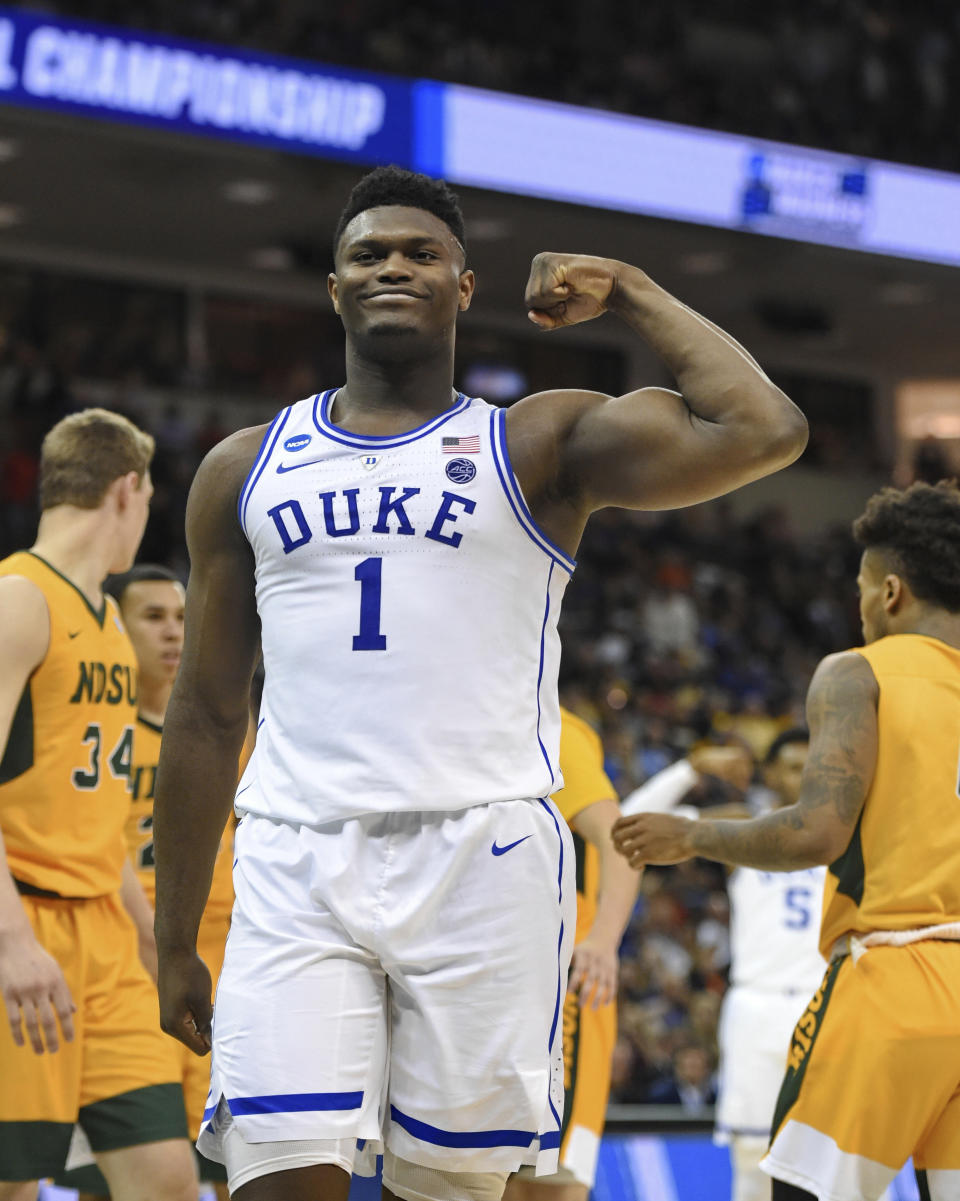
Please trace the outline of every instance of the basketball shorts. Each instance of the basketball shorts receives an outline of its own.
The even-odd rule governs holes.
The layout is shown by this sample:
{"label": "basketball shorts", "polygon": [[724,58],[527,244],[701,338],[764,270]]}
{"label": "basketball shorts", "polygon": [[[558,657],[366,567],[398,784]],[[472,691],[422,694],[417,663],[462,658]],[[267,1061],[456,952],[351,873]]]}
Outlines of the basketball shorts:
{"label": "basketball shorts", "polygon": [[236,830],[234,913],[215,1005],[210,1095],[198,1144],[201,1154],[223,1163],[216,1111],[224,1103],[235,1128],[248,1143],[356,1138],[363,1147],[354,1169],[363,1172],[384,1144],[400,1159],[449,1172],[511,1172],[525,1162],[548,1174],[556,1171],[563,1106],[562,1009],[575,921],[572,838],[550,801],[517,800],[444,813],[375,814],[311,829],[246,814]]}
{"label": "basketball shorts", "polygon": [[933,1201],[955,1201],[960,1195],[960,951],[958,943],[926,941],[900,947],[879,946],[865,951],[855,964],[851,955],[831,963],[821,986],[798,1021],[788,1053],[787,1069],[776,1108],[771,1147],[761,1166],[773,1177],[834,1201],[871,1201],[879,1196],[912,1154],[916,1170],[925,1174],[927,1195]]}
{"label": "basketball shorts", "polygon": [[[600,1143],[603,1132],[610,1089],[612,1058],[617,1032],[617,1012],[614,1002],[599,1008],[581,1007],[577,994],[566,993],[563,1007],[563,1037],[565,1104],[557,1173],[544,1183],[579,1183],[593,1189]],[[521,1168],[519,1174],[527,1179],[534,1176],[533,1168]]]}
{"label": "basketball shorts", "polygon": [[64,1166],[75,1122],[81,1124],[94,1151],[108,1151],[187,1135],[176,1047],[160,1030],[157,991],[138,958],[136,931],[117,895],[81,901],[21,897],[37,939],[60,965],[76,1005],[74,1042],[62,1041],[57,1053],[36,1055],[30,1046],[16,1047],[5,1018],[0,1026],[0,1181],[32,1180],[57,1174]]}
{"label": "basketball shorts", "polygon": [[[182,1044],[170,1039],[180,1070],[189,1137],[195,1140],[198,1134],[209,1089],[210,1057],[199,1057]],[[100,1196],[109,1194],[107,1182],[96,1166],[93,1154],[82,1127],[76,1126],[74,1131],[64,1171],[57,1174],[54,1181],[58,1186]],[[203,919],[198,932],[197,950],[210,972],[214,989],[222,966],[226,937],[230,926],[229,914],[222,917]],[[197,1153],[199,1180],[204,1181],[226,1181],[224,1165],[207,1161]]]}
{"label": "basketball shorts", "polygon": [[809,994],[775,992],[734,985],[724,997],[718,1032],[720,1051],[720,1081],[713,1142],[723,1145],[735,1138],[763,1150],[769,1142],[772,1121],[794,1028],[806,1005]]}

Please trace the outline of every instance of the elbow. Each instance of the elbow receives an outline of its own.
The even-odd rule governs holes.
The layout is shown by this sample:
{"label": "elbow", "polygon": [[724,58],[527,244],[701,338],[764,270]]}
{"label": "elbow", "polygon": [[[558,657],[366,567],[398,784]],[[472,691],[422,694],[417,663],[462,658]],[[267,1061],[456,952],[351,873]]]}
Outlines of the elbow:
{"label": "elbow", "polygon": [[767,455],[772,470],[778,470],[791,464],[797,460],[807,446],[809,435],[809,425],[804,415],[796,405],[779,389],[774,388],[777,410],[776,417],[768,424]]}

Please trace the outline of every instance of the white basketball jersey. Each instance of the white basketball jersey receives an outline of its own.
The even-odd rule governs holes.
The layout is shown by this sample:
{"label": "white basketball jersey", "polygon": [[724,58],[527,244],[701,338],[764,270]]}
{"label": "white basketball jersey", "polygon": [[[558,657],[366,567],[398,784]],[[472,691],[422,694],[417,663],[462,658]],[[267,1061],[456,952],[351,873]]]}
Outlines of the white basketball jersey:
{"label": "white basketball jersey", "polygon": [[271,424],[238,500],[239,519],[255,554],[257,603],[262,625],[265,684],[256,749],[237,791],[237,809],[310,826],[373,812],[404,810],[457,810],[494,801],[548,796],[562,785],[558,764],[560,719],[556,685],[560,649],[556,626],[564,587],[576,564],[538,531],[514,477],[506,442],[504,410],[460,395],[450,409],[415,429],[392,436],[359,436],[330,422],[333,389],[284,409]]}
{"label": "white basketball jersey", "polygon": [[818,943],[826,868],[818,867],[788,872],[768,872],[739,866],[730,875],[728,885],[731,913],[731,982],[733,986],[755,988],[767,991],[813,993],[820,984],[826,965],[818,950]]}

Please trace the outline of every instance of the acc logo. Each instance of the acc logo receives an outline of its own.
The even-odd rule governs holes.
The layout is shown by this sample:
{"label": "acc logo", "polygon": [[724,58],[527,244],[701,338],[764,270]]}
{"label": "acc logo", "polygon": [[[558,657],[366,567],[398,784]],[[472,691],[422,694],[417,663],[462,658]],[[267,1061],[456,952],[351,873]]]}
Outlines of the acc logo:
{"label": "acc logo", "polygon": [[310,435],[299,435],[288,438],[284,444],[284,449],[289,452],[294,452],[302,450],[310,443],[312,439]]}
{"label": "acc logo", "polygon": [[455,458],[448,462],[445,469],[447,477],[453,482],[459,485],[467,484],[475,478],[477,470],[474,462],[465,458]]}

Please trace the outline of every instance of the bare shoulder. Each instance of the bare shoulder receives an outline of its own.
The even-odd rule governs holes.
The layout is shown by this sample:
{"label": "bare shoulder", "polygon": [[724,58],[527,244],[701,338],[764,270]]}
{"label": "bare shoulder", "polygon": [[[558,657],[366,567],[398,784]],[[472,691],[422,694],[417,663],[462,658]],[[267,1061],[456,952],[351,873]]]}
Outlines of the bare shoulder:
{"label": "bare shoulder", "polygon": [[186,518],[188,541],[208,536],[218,538],[226,531],[239,535],[240,531],[236,516],[237,501],[244,483],[254,464],[269,425],[244,428],[227,437],[210,450],[199,466],[189,493]]}
{"label": "bare shoulder", "polygon": [[528,395],[510,407],[507,413],[507,427],[510,437],[521,437],[563,435],[569,432],[584,413],[610,399],[606,393],[577,389],[555,389]]}
{"label": "bare shoulder", "polygon": [[43,592],[33,581],[21,576],[12,575],[0,577],[0,608],[4,614],[0,629],[0,651],[7,670],[14,664],[32,671],[45,657],[49,645],[50,631],[50,618],[47,602]]}
{"label": "bare shoulder", "polygon": [[879,686],[869,662],[854,650],[829,655],[822,660],[815,671],[808,691],[807,702],[808,713],[811,723],[829,717],[851,717],[865,706],[875,708],[879,697]]}

